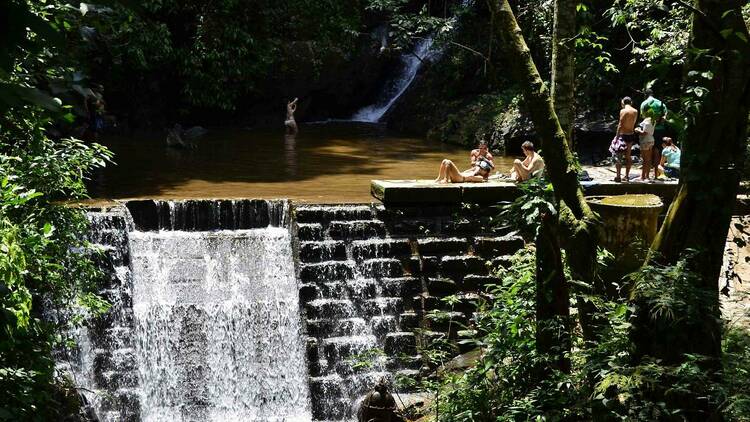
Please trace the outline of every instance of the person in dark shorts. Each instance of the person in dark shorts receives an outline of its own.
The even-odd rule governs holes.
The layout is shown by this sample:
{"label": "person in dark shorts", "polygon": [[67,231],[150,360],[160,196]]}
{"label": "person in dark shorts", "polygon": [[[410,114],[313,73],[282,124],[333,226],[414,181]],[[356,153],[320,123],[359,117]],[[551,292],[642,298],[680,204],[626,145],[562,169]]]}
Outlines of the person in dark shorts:
{"label": "person in dark shorts", "polygon": [[629,181],[629,177],[630,169],[632,164],[631,151],[632,146],[639,140],[638,136],[635,132],[635,125],[639,111],[632,106],[632,99],[626,96],[621,101],[621,107],[616,135],[619,139],[625,145],[624,149],[618,148],[613,153],[613,159],[616,165],[617,175],[614,180],[616,182],[621,182],[621,170],[623,162],[625,163],[625,181]]}

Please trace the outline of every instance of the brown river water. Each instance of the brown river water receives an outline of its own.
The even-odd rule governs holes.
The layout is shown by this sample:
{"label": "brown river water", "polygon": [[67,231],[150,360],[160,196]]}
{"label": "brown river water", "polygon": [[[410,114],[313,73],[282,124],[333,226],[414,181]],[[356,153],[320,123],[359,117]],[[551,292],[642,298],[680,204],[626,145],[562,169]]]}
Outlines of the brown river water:
{"label": "brown river water", "polygon": [[[90,191],[93,199],[159,198],[164,199],[227,198],[287,198],[303,202],[332,203],[370,202],[370,180],[375,179],[435,179],[442,158],[454,160],[462,170],[469,166],[469,150],[457,146],[395,135],[378,125],[350,123],[302,124],[296,137],[285,136],[282,130],[215,129],[195,142],[195,149],[183,150],[166,147],[163,135],[137,138],[109,137],[101,141],[115,153],[116,165],[110,166],[92,180]],[[504,172],[509,169],[513,158],[496,156],[496,167]]]}

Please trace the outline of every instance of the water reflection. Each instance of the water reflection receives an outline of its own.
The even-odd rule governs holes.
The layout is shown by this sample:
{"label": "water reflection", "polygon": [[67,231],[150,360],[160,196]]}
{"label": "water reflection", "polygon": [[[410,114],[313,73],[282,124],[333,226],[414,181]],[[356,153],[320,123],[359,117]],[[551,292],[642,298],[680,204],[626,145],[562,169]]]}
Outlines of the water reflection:
{"label": "water reflection", "polygon": [[289,176],[293,177],[297,176],[297,162],[296,139],[296,134],[286,134],[284,138],[285,166],[286,172]]}
{"label": "water reflection", "polygon": [[[181,198],[286,198],[314,202],[367,202],[371,200],[369,189],[370,179],[433,179],[442,159],[451,159],[462,169],[469,166],[469,149],[425,140],[394,135],[376,124],[344,124],[303,125],[296,137],[284,136],[281,130],[214,129],[198,141],[194,150],[176,150],[165,146],[163,135],[136,138],[108,138],[103,141],[115,152],[117,165],[108,167],[91,191],[93,197],[114,199],[143,197],[168,199]],[[497,160],[497,169],[509,168],[510,164]]]}

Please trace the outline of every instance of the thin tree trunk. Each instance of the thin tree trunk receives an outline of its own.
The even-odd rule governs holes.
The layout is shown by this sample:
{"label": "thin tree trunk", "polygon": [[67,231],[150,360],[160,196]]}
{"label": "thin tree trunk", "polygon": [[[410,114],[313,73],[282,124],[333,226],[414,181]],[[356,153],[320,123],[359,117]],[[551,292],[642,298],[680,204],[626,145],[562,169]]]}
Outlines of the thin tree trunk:
{"label": "thin tree trunk", "polygon": [[541,369],[543,376],[552,368],[565,372],[570,372],[571,364],[567,353],[570,349],[569,293],[563,267],[561,249],[559,243],[559,236],[557,232],[558,216],[547,214],[542,217],[542,221],[535,241],[536,247],[536,320],[537,324],[536,339],[536,348],[540,355],[549,357],[549,364]]}
{"label": "thin tree trunk", "polygon": [[575,114],[575,49],[574,40],[576,33],[576,7],[579,0],[555,0],[554,5],[554,23],[552,47],[552,77],[551,90],[556,113],[562,128],[566,135],[572,150],[574,150],[573,133]]}
{"label": "thin tree trunk", "polygon": [[[542,152],[546,163],[546,173],[553,186],[555,194],[560,203],[561,229],[564,235],[563,244],[567,252],[567,260],[573,278],[593,285],[596,272],[596,250],[598,242],[597,228],[599,221],[586,202],[578,179],[573,157],[568,145],[567,139],[555,112],[550,92],[539,73],[510,6],[507,0],[487,0],[488,5],[494,17],[495,29],[504,51],[504,62],[514,80],[518,83],[523,94],[525,107],[528,111],[538,136],[541,141]],[[596,341],[596,331],[593,319],[594,308],[590,302],[578,300],[578,309],[586,341]]]}

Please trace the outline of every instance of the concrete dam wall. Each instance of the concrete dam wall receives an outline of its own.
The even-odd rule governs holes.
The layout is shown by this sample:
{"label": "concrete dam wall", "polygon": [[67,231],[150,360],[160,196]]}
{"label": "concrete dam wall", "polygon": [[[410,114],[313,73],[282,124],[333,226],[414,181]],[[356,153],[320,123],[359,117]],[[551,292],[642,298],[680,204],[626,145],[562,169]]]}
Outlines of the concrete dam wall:
{"label": "concrete dam wall", "polygon": [[[390,380],[395,391],[410,392],[414,387],[400,380],[417,378],[432,370],[421,360],[420,347],[433,338],[459,339],[457,327],[424,317],[433,309],[450,313],[452,320],[468,326],[483,285],[497,281],[490,270],[524,245],[521,239],[491,225],[492,209],[468,210],[459,206],[422,207],[367,205],[298,205],[285,201],[245,200],[138,201],[90,211],[91,240],[104,250],[101,266],[109,276],[101,292],[113,305],[109,312],[76,333],[79,343],[72,364],[77,383],[86,389],[91,412],[100,420],[155,421],[241,420],[256,421],[353,421],[359,400],[381,377]],[[440,300],[450,294],[464,299],[456,306]]]}

